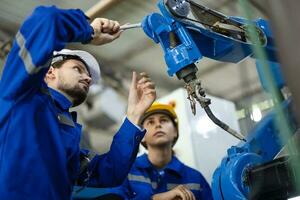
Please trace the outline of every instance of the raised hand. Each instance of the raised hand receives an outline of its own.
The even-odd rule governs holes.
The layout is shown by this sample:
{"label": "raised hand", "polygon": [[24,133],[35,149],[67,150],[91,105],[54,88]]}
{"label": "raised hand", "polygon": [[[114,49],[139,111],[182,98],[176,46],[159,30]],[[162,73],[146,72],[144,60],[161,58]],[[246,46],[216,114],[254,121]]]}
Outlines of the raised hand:
{"label": "raised hand", "polygon": [[133,72],[131,85],[130,88],[128,100],[127,116],[130,121],[136,124],[138,124],[141,116],[145,113],[145,112],[152,104],[156,98],[156,93],[155,86],[151,79],[149,77],[145,72],[140,73],[140,78],[138,78],[136,72]]}

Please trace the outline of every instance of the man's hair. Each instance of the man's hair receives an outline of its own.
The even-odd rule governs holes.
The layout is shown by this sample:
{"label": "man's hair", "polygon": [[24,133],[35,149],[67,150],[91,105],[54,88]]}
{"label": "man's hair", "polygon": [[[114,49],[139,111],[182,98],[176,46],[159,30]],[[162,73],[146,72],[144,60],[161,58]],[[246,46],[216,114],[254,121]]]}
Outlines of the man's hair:
{"label": "man's hair", "polygon": [[52,63],[51,65],[55,68],[60,68],[67,60],[71,60],[72,59],[77,60],[83,63],[86,68],[90,74],[90,72],[89,69],[86,63],[83,59],[78,56],[74,55],[63,55],[57,54],[57,55],[53,57]]}
{"label": "man's hair", "polygon": [[68,60],[60,60],[62,61],[57,61],[57,62],[50,64],[53,65],[51,66],[55,68],[59,68]]}

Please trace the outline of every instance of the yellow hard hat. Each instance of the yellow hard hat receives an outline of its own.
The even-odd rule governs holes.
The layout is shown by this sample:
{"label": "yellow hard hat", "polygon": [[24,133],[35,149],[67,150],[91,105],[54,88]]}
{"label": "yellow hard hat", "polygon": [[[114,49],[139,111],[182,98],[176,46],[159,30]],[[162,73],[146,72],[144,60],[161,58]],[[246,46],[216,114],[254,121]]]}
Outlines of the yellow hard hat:
{"label": "yellow hard hat", "polygon": [[174,109],[175,105],[174,103],[170,102],[169,104],[165,104],[157,102],[154,102],[151,106],[145,113],[141,118],[139,124],[142,125],[146,118],[153,114],[158,113],[160,113],[168,115],[174,123],[177,129],[178,129],[178,120],[177,115]]}

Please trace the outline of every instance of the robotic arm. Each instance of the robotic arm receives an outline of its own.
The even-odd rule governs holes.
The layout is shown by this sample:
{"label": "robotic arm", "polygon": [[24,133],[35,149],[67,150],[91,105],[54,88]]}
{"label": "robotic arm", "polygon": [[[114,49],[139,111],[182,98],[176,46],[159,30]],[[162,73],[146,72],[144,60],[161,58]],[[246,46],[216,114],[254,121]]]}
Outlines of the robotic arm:
{"label": "robotic arm", "polygon": [[[252,21],[236,17],[228,17],[220,13],[198,4],[190,0],[159,0],[158,4],[161,14],[157,13],[153,13],[145,17],[142,23],[143,30],[150,38],[161,45],[170,76],[176,75],[179,79],[184,80],[193,113],[196,114],[195,105],[197,101],[206,112],[213,122],[234,136],[241,140],[240,144],[227,150],[228,155],[222,160],[221,164],[214,173],[212,186],[214,199],[219,200],[227,200],[246,199],[250,198],[257,199],[265,194],[257,190],[256,180],[260,172],[266,169],[274,159],[284,145],[281,139],[281,135],[282,129],[276,126],[277,112],[275,111],[266,116],[246,138],[245,138],[215,117],[209,108],[210,99],[206,98],[205,92],[201,85],[201,81],[196,77],[197,68],[194,63],[205,57],[220,61],[236,63],[247,57],[252,57],[258,59],[256,63],[268,63],[275,83],[275,89],[280,95],[280,90],[285,84],[281,75],[276,56],[277,53],[269,26],[267,21],[260,19]],[[293,134],[298,126],[291,111],[291,100],[285,100],[282,95],[276,105],[276,109],[281,113],[281,117],[288,121],[289,127],[289,133]],[[266,55],[267,61],[263,58],[257,58],[253,51],[258,46],[263,49]],[[272,90],[267,86],[264,74],[258,66],[258,72],[260,76],[262,84],[268,90]],[[275,184],[279,185],[283,178],[278,176],[277,182],[273,181],[267,186],[271,187]],[[271,165],[272,170],[278,170],[278,168],[272,168],[279,163],[275,161],[275,164]],[[289,159],[281,160],[280,164],[288,162]],[[284,190],[291,191],[290,187]],[[286,197],[288,192],[285,192]]]}
{"label": "robotic arm", "polygon": [[[142,25],[145,33],[156,42],[160,44],[165,54],[165,58],[168,68],[168,74],[172,77],[175,73],[178,78],[184,80],[193,112],[195,115],[195,104],[197,100],[205,110],[210,118],[219,126],[234,136],[241,140],[245,140],[242,135],[233,130],[215,117],[209,108],[210,100],[205,97],[205,92],[201,86],[201,82],[196,77],[197,68],[194,63],[202,58],[203,56],[220,61],[237,63],[248,56],[254,56],[252,49],[254,45],[259,45],[264,47],[271,61],[276,61],[276,49],[274,48],[272,36],[270,35],[268,23],[261,19],[254,22],[235,17],[229,17],[191,1],[179,0],[162,0],[158,2],[158,6],[162,14],[155,13],[151,14],[144,18]],[[251,29],[257,37],[253,37],[249,34]]]}

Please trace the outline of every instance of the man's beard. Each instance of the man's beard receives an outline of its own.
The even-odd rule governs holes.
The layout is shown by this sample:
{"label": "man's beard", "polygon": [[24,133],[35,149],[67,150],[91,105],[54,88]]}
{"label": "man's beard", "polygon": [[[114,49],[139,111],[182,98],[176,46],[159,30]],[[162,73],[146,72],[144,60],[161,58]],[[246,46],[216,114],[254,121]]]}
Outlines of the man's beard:
{"label": "man's beard", "polygon": [[74,86],[73,87],[67,84],[63,83],[61,83],[58,87],[59,90],[70,96],[73,100],[72,105],[73,103],[73,107],[77,106],[84,102],[87,96],[87,94],[88,92],[81,88],[80,87],[78,84]]}

